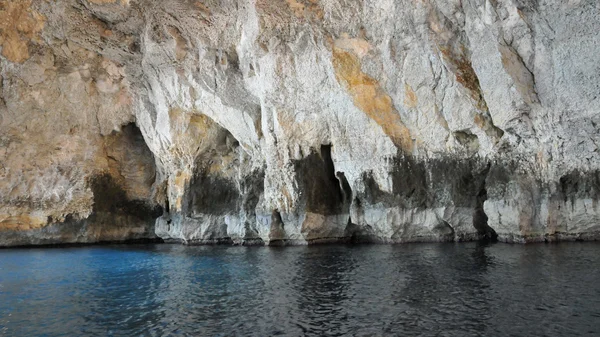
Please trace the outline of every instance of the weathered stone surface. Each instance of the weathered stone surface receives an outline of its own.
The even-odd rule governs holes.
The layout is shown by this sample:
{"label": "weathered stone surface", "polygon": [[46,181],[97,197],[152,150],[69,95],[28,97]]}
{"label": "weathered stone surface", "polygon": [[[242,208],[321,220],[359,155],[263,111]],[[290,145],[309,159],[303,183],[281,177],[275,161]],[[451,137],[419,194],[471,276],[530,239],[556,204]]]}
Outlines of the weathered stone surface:
{"label": "weathered stone surface", "polygon": [[189,243],[298,244],[338,241],[404,242],[468,240],[490,238],[513,242],[598,239],[600,235],[600,160],[598,153],[600,118],[600,4],[594,0],[448,0],[216,0],[182,1],[120,0],[0,1],[0,245],[106,241],[156,237]]}

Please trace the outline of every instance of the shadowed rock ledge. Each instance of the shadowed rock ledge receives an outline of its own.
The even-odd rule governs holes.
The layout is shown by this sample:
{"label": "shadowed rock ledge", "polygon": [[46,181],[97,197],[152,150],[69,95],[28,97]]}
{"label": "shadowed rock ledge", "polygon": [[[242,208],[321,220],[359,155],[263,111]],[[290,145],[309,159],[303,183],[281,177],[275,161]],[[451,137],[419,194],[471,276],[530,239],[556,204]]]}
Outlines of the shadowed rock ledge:
{"label": "shadowed rock ledge", "polygon": [[0,0],[0,246],[158,239],[194,244],[288,245],[333,242],[381,242],[385,243],[490,240],[509,242],[550,242],[564,240],[595,240],[600,238],[600,98],[600,47],[596,41],[600,25],[600,7],[595,0],[566,1],[500,0],[494,1],[268,0],[69,0],[57,2]]}

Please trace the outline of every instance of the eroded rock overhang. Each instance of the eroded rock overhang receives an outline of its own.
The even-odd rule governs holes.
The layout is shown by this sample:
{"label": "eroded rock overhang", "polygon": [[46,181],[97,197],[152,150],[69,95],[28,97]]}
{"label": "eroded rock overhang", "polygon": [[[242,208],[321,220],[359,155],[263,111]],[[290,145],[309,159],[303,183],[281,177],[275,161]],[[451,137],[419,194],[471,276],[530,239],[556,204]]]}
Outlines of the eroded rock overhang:
{"label": "eroded rock overhang", "polygon": [[101,1],[91,0],[52,2],[28,1],[0,1],[0,67],[0,246],[161,238],[188,243],[296,244],[338,241],[400,242],[493,239],[512,242],[597,239],[599,235],[598,193],[600,186],[598,151],[600,48],[595,38],[600,24],[599,7],[595,1],[374,1],[363,0],[225,1]]}

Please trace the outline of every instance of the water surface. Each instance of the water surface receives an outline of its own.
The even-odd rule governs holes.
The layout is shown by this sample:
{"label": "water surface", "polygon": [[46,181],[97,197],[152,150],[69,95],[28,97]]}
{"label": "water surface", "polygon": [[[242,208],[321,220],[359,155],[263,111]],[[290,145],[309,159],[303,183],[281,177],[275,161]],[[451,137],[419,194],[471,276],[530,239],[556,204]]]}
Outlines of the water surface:
{"label": "water surface", "polygon": [[216,335],[295,336],[310,335],[489,336],[600,336],[600,244],[584,243],[520,245],[467,243],[463,244],[432,244],[288,247],[193,247],[177,245],[122,245],[67,248],[13,249],[0,250],[0,335],[21,336],[59,336],[96,335],[109,336]]}

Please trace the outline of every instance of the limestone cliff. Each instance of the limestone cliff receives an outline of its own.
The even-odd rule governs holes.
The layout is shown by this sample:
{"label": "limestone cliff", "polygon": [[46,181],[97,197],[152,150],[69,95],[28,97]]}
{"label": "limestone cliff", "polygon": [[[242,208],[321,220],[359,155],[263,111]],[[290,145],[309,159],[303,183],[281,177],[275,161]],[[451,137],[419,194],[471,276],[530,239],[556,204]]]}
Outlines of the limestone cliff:
{"label": "limestone cliff", "polygon": [[344,240],[385,242],[446,241],[491,238],[512,242],[600,238],[600,38],[600,2],[591,0],[63,0],[0,0],[0,246],[158,238],[189,243],[295,244]]}

